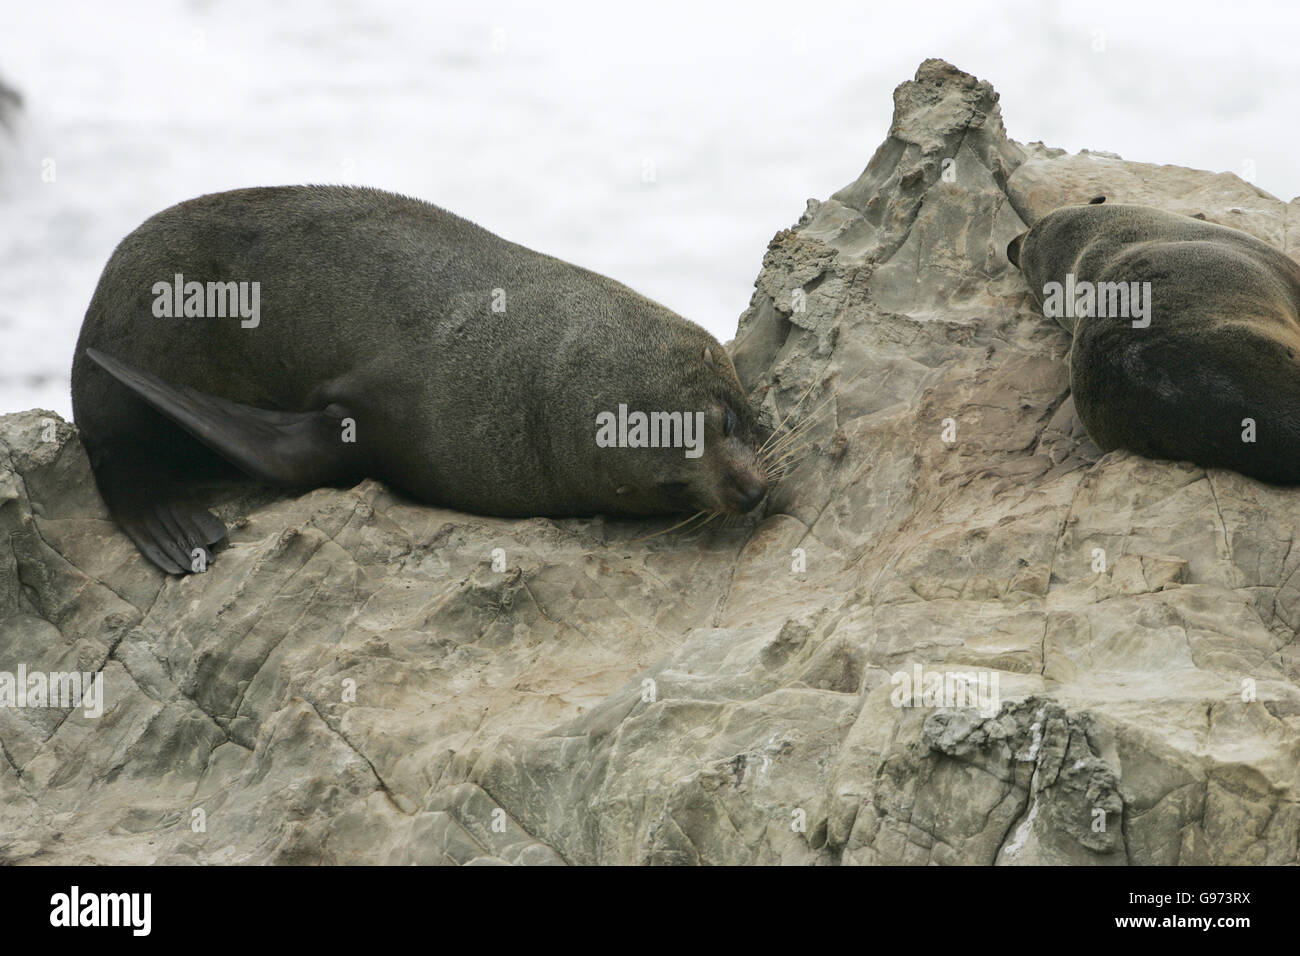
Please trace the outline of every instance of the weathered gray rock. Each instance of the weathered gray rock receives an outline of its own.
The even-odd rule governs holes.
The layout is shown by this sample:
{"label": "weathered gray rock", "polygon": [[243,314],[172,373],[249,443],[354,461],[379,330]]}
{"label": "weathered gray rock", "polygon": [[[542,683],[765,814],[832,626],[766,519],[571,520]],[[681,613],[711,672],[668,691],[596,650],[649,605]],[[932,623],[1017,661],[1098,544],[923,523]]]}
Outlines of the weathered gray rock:
{"label": "weathered gray rock", "polygon": [[[992,88],[933,59],[897,90],[891,133],[861,177],[772,239],[733,350],[766,415],[807,423],[804,448],[761,523],[641,539],[663,524],[494,520],[414,505],[373,483],[294,496],[224,491],[218,509],[232,525],[232,543],[206,575],[164,580],[108,521],[72,427],[39,410],[0,419],[0,670],[103,670],[108,707],[97,720],[78,711],[0,708],[0,857],[9,862],[782,863],[1300,863],[1300,655],[1297,651],[1300,490],[1268,487],[1231,473],[1098,451],[1084,435],[1069,402],[1066,333],[1042,318],[1002,250],[1030,217],[1096,193],[1200,213],[1289,246],[1287,206],[1230,176],[1072,155],[1007,141]],[[898,699],[916,669],[955,688],[997,688],[997,699]]]}

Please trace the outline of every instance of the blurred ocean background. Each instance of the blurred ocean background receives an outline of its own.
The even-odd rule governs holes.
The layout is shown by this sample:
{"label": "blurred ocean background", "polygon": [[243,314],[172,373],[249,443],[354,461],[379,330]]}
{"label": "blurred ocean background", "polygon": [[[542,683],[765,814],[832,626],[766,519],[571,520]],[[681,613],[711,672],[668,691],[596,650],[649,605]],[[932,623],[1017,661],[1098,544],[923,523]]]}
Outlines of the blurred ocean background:
{"label": "blurred ocean background", "polygon": [[1298,7],[1248,2],[1051,2],[885,4],[826,0],[628,4],[316,0],[134,0],[117,4],[5,0],[0,10],[0,77],[23,93],[25,110],[14,137],[0,132],[0,413],[41,405],[70,417],[68,370],[81,319],[103,264],[118,241],[151,213],[196,194],[250,185],[353,182],[404,192],[444,206],[512,240],[612,276],[730,339],[772,233],[797,221],[807,197],[824,197],[856,178],[888,131],[892,91],[925,57],[939,56],[995,85],[1011,137],[1070,149],[1104,149],[1129,159],[1237,172],[1284,200],[1300,194]]}

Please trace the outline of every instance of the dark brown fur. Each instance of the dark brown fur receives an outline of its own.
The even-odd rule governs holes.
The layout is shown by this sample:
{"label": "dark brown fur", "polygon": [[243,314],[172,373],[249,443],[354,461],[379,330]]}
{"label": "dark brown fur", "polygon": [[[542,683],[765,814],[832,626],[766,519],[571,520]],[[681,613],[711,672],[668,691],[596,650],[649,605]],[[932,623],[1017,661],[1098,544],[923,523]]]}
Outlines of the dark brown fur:
{"label": "dark brown fur", "polygon": [[[153,216],[123,240],[107,264],[85,317],[72,368],[72,408],[109,509],[147,553],[166,570],[189,570],[178,558],[219,540],[220,522],[190,502],[192,481],[224,466],[206,445],[87,356],[90,348],[169,383],[255,409],[304,414],[302,422],[271,426],[261,452],[240,467],[260,478],[294,484],[376,477],[423,501],[479,513],[508,516],[649,515],[701,510],[737,512],[749,509],[765,488],[758,424],[724,349],[703,329],[610,279],[508,242],[434,205],[370,188],[284,187],[239,190],[192,199]],[[597,448],[595,416],[621,404],[644,411],[702,411],[708,416],[704,457],[688,460],[681,449]],[[261,285],[261,325],[243,329],[238,318],[155,318],[151,286],[176,274],[195,281],[258,281]],[[357,444],[324,449],[307,468],[297,442],[329,433],[343,416],[356,420]],[[505,292],[505,312],[491,310],[495,288]],[[724,435],[728,406],[736,418],[733,433]],[[167,560],[145,548],[151,540]]]}
{"label": "dark brown fur", "polygon": [[[1057,208],[1010,244],[1007,256],[1018,265],[1041,306],[1046,282],[1064,282],[1067,273],[1091,282],[1151,282],[1152,307],[1149,328],[1134,328],[1131,319],[1090,317],[1061,323],[1074,335],[1070,356],[1071,386],[1078,413],[1091,438],[1104,450],[1124,447],[1146,456],[1228,468],[1269,482],[1292,484],[1300,482],[1300,265],[1273,247],[1243,232],[1199,219],[1136,205],[1102,204]],[[1243,441],[1247,418],[1255,422],[1255,442]]]}

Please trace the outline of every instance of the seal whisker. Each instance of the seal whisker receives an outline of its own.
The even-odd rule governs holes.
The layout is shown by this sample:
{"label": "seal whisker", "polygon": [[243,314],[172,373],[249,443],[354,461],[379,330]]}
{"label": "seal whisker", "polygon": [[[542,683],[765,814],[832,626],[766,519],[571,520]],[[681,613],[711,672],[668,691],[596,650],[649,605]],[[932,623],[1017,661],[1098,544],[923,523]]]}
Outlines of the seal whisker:
{"label": "seal whisker", "polygon": [[772,468],[773,477],[771,481],[779,481],[785,478],[802,459],[802,457],[796,458],[792,455],[781,459],[773,463]]}
{"label": "seal whisker", "polygon": [[776,437],[780,430],[808,396],[816,385],[819,384],[819,380],[814,379],[805,391],[776,426],[774,427],[773,432],[760,448],[760,452],[767,447],[770,442]]}
{"label": "seal whisker", "polygon": [[837,399],[843,389],[850,385],[867,370],[865,365],[846,381],[832,390],[828,396],[802,420],[783,433],[779,432],[785,423],[804,400],[813,386],[800,398],[776,427],[765,443],[759,449],[760,453],[779,449],[815,422],[818,415],[833,401]]}
{"label": "seal whisker", "polygon": [[765,455],[760,459],[760,465],[763,469],[765,479],[769,485],[776,485],[785,478],[791,470],[793,457],[792,452],[778,455],[773,454]]}
{"label": "seal whisker", "polygon": [[770,471],[774,471],[810,446],[812,442],[807,436],[807,428],[801,428],[797,431],[792,431],[779,445],[771,447],[760,454],[760,463]]}
{"label": "seal whisker", "polygon": [[630,543],[636,543],[674,531],[688,524],[703,515],[708,514],[704,509],[693,514],[674,525],[656,532],[633,539]]}
{"label": "seal whisker", "polygon": [[703,522],[691,529],[691,534],[697,534],[711,521],[718,517],[722,513],[717,511],[708,512],[708,515]]}
{"label": "seal whisker", "polygon": [[805,437],[796,443],[783,448],[777,453],[771,454],[764,459],[765,463],[773,467],[778,467],[802,457],[808,450],[816,445],[816,440],[810,437]]}
{"label": "seal whisker", "polygon": [[777,452],[786,445],[808,429],[815,420],[811,418],[808,418],[791,428],[782,435],[778,441],[774,442],[760,450],[760,454],[771,454]]}
{"label": "seal whisker", "polygon": [[793,456],[814,445],[815,441],[812,437],[801,436],[801,440],[794,444],[785,447],[780,450],[778,454],[774,454],[767,460],[778,461]]}
{"label": "seal whisker", "polygon": [[767,464],[778,464],[798,455],[813,444],[813,439],[805,437],[800,441],[790,445],[784,446],[780,449],[775,449],[765,455],[761,460]]}
{"label": "seal whisker", "polygon": [[790,431],[786,436],[783,436],[783,440],[787,440],[800,429],[808,426],[816,421],[816,417],[833,401],[837,399],[842,389],[851,383],[852,379],[842,386],[835,388],[831,392],[816,408],[809,412],[806,418],[793,428]]}
{"label": "seal whisker", "polygon": [[780,458],[772,462],[772,469],[775,471],[780,471],[782,475],[786,474],[790,470],[790,466],[795,462],[795,456],[792,454]]}
{"label": "seal whisker", "polygon": [[805,437],[807,430],[805,427],[797,431],[793,431],[780,443],[767,450],[765,454],[770,461],[780,457],[783,454],[792,446],[797,441]]}

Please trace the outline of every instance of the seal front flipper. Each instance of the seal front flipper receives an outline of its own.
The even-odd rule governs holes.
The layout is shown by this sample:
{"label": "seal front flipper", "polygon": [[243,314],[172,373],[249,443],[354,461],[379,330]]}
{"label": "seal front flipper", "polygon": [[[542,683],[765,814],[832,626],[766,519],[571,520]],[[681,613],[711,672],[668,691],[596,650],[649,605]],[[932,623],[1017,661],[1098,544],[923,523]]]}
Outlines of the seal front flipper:
{"label": "seal front flipper", "polygon": [[87,356],[154,408],[253,478],[275,485],[290,486],[323,485],[361,477],[355,444],[344,442],[342,422],[348,413],[336,404],[316,412],[285,412],[262,409],[210,395],[182,385],[174,385],[94,349],[86,349]]}

